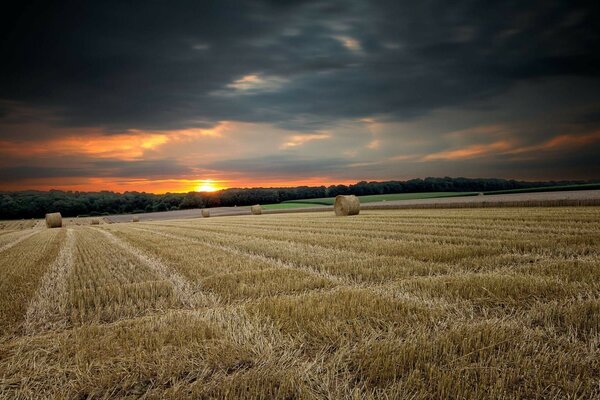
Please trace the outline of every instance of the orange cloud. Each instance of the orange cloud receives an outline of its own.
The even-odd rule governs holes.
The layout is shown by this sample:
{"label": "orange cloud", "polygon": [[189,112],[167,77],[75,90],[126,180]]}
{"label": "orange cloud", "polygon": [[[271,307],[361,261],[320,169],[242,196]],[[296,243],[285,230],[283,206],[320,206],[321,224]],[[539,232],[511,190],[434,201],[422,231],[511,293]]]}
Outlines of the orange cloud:
{"label": "orange cloud", "polygon": [[477,144],[465,147],[466,148],[444,151],[430,154],[422,157],[421,161],[446,160],[454,160],[474,158],[484,156],[491,153],[498,152],[503,152],[511,148],[511,143],[507,140],[502,140],[487,144]]}
{"label": "orange cloud", "polygon": [[443,151],[427,155],[421,158],[421,161],[446,160],[453,160],[466,159],[480,157],[495,153],[500,154],[518,154],[529,153],[539,151],[546,151],[584,146],[595,142],[600,141],[600,131],[582,135],[566,134],[556,136],[543,143],[530,146],[516,147],[508,140],[501,140],[488,144],[478,144],[459,149]]}
{"label": "orange cloud", "polygon": [[156,149],[168,143],[190,141],[201,136],[220,137],[230,124],[225,121],[210,129],[190,129],[155,132],[146,132],[138,130],[129,130],[123,134],[107,135],[97,131],[93,130],[77,135],[70,135],[52,139],[32,141],[0,141],[0,154],[9,154],[21,156],[64,155],[81,155],[99,158],[115,158],[125,160],[132,160],[142,158],[147,151]]}
{"label": "orange cloud", "polygon": [[573,147],[578,147],[590,144],[595,142],[600,141],[600,131],[582,135],[566,134],[556,136],[541,144],[530,146],[526,146],[514,149],[508,152],[510,154],[517,154],[536,151],[545,151]]}
{"label": "orange cloud", "polygon": [[378,149],[380,146],[380,140],[376,139],[374,139],[366,145],[367,148],[373,150]]}
{"label": "orange cloud", "polygon": [[584,135],[561,135],[554,138],[547,142],[545,145],[546,148],[550,148],[570,146],[580,146],[589,144],[600,140],[600,131]]}
{"label": "orange cloud", "polygon": [[82,155],[91,156],[99,158],[106,158],[133,159],[141,157],[146,150],[153,149],[167,142],[168,136],[161,134],[125,134],[123,135],[65,137],[43,141],[29,142],[10,142],[6,141],[0,142],[0,152],[6,153],[10,153],[22,156],[38,156],[47,154],[52,155]]}

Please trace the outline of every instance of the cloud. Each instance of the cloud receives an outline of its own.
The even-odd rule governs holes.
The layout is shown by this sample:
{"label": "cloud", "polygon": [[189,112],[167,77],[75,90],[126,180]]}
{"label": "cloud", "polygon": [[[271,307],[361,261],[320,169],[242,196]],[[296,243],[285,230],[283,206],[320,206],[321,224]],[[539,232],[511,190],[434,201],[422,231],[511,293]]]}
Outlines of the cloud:
{"label": "cloud", "polygon": [[581,146],[600,141],[600,131],[588,134],[582,135],[572,135],[566,134],[555,137],[543,145],[543,148],[549,149],[552,148],[562,148],[570,146]]}
{"label": "cloud", "polygon": [[510,154],[516,154],[555,150],[560,151],[568,150],[570,148],[575,148],[593,144],[600,142],[600,131],[584,134],[562,134],[554,137],[549,140],[542,143],[529,146],[518,147],[506,152]]}
{"label": "cloud", "polygon": [[221,96],[250,95],[267,92],[274,92],[280,90],[289,80],[275,76],[263,76],[259,74],[248,74],[226,85],[226,89],[220,90],[213,92],[214,95]]}
{"label": "cloud", "polygon": [[361,43],[357,40],[353,38],[346,36],[334,36],[334,38],[340,42],[344,47],[353,52],[357,52],[358,53],[362,52],[363,49]]}
{"label": "cloud", "polygon": [[0,140],[0,154],[9,155],[17,155],[23,157],[33,157],[65,155],[66,156],[81,155],[98,158],[116,158],[126,160],[132,160],[139,159],[145,156],[151,151],[155,151],[167,144],[183,142],[189,142],[202,137],[220,137],[224,129],[228,126],[227,122],[222,122],[211,129],[201,129],[197,128],[157,132],[145,132],[137,130],[130,130],[125,133],[119,134],[107,135],[97,129],[79,131],[76,135],[72,132],[64,132],[62,137],[53,137],[46,139],[34,140],[30,139],[22,140],[11,139],[7,140]]}
{"label": "cloud", "polygon": [[205,43],[199,43],[194,45],[191,47],[195,50],[204,51],[210,49],[210,45]]}
{"label": "cloud", "polygon": [[21,165],[0,169],[0,181],[5,182],[12,182],[31,179],[46,179],[44,178],[60,179],[81,177],[140,178],[147,178],[154,179],[176,175],[177,176],[185,175],[191,173],[191,169],[185,166],[180,165],[174,160],[153,160],[149,161],[143,160],[137,161],[77,159],[68,166],[56,167],[49,165],[40,165],[36,166],[26,165]]}
{"label": "cloud", "polygon": [[491,153],[502,152],[510,149],[512,144],[508,141],[502,140],[493,143],[485,144],[475,144],[462,148],[438,152],[426,155],[421,159],[422,161],[443,160],[454,160],[474,158],[485,156]]}
{"label": "cloud", "polygon": [[[524,5],[509,1],[491,8],[467,1],[450,8],[439,2],[416,5],[393,1],[337,1],[323,2],[292,2],[281,4],[266,1],[244,2],[231,7],[225,2],[211,4],[190,1],[172,5],[153,3],[141,8],[131,3],[107,2],[70,7],[55,4],[21,11],[37,22],[17,26],[18,14],[6,22],[9,35],[2,41],[4,61],[0,67],[0,98],[20,102],[35,108],[52,107],[61,125],[102,126],[109,130],[160,130],[183,129],[224,120],[271,123],[294,129],[311,130],[337,119],[357,118],[380,114],[398,120],[424,115],[441,107],[464,105],[503,93],[519,81],[559,76],[596,76],[600,75],[599,37],[595,23],[600,17],[598,8],[582,5],[576,9],[567,1]],[[287,124],[298,115],[303,115],[303,123]]]}
{"label": "cloud", "polygon": [[[526,4],[510,1],[494,5],[463,1],[451,7],[440,1],[416,4],[394,1],[302,1],[278,2],[257,0],[245,3],[180,1],[176,5],[153,1],[143,7],[127,2],[87,2],[76,7],[57,4],[36,5],[12,12],[3,24],[7,33],[0,40],[3,58],[0,68],[0,164],[3,180],[46,178],[69,180],[77,178],[106,179],[112,174],[125,179],[128,172],[140,183],[142,172],[166,185],[172,179],[226,179],[238,186],[260,175],[295,182],[306,180],[388,179],[447,174],[467,175],[473,171],[505,177],[564,173],[543,166],[553,160],[573,177],[592,177],[599,162],[590,157],[584,166],[578,155],[598,146],[600,94],[600,34],[596,22],[600,17],[599,7],[563,1]],[[114,161],[123,165],[93,164],[103,161]]]}
{"label": "cloud", "polygon": [[300,156],[269,155],[269,156],[251,158],[223,160],[201,165],[203,168],[216,170],[226,172],[244,171],[247,175],[258,174],[266,175],[267,179],[287,177],[296,175],[301,170],[307,177],[315,175],[329,175],[333,172],[342,168],[349,164],[348,160],[341,158],[321,158],[317,159]]}
{"label": "cloud", "polygon": [[381,143],[380,142],[378,139],[374,139],[365,146],[369,149],[370,149],[374,150],[379,148]]}
{"label": "cloud", "polygon": [[302,146],[304,144],[308,142],[319,140],[325,140],[331,138],[331,134],[321,133],[314,133],[316,134],[293,135],[289,137],[287,141],[280,146],[280,149],[288,149],[294,147]]}

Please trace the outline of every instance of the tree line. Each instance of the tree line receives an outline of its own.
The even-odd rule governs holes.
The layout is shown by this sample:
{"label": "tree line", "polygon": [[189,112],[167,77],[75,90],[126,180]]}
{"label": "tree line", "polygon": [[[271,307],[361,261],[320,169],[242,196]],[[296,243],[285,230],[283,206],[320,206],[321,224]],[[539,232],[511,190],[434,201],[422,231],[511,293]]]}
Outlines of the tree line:
{"label": "tree line", "polygon": [[457,192],[506,190],[587,183],[583,181],[556,181],[534,182],[485,178],[479,179],[461,178],[431,178],[413,179],[405,181],[359,182],[355,184],[311,187],[307,186],[274,188],[231,188],[212,193],[200,192],[156,194],[135,192],[116,193],[111,191],[89,192],[50,190],[46,192],[36,191],[0,192],[0,219],[42,218],[48,212],[61,212],[64,217],[87,216],[97,216],[130,213],[137,213],[224,206],[241,206],[255,204],[270,204],[284,201],[337,196],[341,194],[368,195],[402,193],[435,192]]}

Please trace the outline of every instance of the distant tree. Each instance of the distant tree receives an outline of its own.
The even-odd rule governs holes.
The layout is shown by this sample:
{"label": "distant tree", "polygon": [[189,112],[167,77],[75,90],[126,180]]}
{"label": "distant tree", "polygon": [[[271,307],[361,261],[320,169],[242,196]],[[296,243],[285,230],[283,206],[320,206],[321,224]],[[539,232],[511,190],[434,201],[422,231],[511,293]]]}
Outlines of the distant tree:
{"label": "distant tree", "polygon": [[442,178],[428,177],[424,179],[413,179],[406,181],[367,182],[361,181],[349,186],[339,185],[311,187],[307,186],[276,188],[225,189],[214,193],[200,193],[192,192],[184,194],[168,193],[163,195],[135,192],[116,193],[108,191],[94,192],[86,192],[53,190],[45,192],[39,191],[0,192],[0,219],[42,218],[47,212],[60,211],[65,218],[80,215],[100,215],[121,213],[163,211],[192,208],[277,203],[282,201],[314,198],[331,197],[341,194],[364,195],[440,191],[489,191],[587,183],[596,183],[600,181],[563,181],[531,182],[490,178],[474,179],[459,177],[455,178],[447,177]]}

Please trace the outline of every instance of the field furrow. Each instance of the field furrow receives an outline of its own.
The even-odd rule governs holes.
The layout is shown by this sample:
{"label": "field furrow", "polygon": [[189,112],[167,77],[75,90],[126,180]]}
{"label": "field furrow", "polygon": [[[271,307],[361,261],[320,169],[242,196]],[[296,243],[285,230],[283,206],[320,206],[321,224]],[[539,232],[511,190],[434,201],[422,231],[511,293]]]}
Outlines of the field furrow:
{"label": "field furrow", "polygon": [[[198,254],[208,250],[212,255],[220,255],[221,262],[227,259],[243,267],[234,268],[228,263],[220,264],[227,268],[220,270],[214,267],[196,278],[201,285],[219,293],[226,298],[243,298],[245,294],[266,295],[332,287],[336,283],[341,283],[340,278],[308,268],[287,263],[281,260],[254,253],[243,252],[235,248],[158,231],[148,231],[136,227],[137,235],[158,236],[169,240],[170,248],[185,247],[187,251],[192,251]],[[198,271],[204,271],[200,267]]]}
{"label": "field furrow", "polygon": [[176,296],[180,303],[190,307],[209,306],[217,303],[217,299],[211,297],[202,292],[199,288],[193,286],[188,280],[173,269],[163,263],[160,259],[150,256],[146,253],[128,243],[121,240],[113,235],[109,232],[103,230],[99,230],[109,241],[114,246],[118,247],[123,250],[132,255],[144,265],[148,267],[158,276],[163,280],[167,281],[171,284],[175,291]]}
{"label": "field furrow", "polygon": [[74,262],[75,238],[75,234],[72,229],[67,229],[66,234],[66,239],[62,244],[60,251],[56,259],[44,276],[40,286],[29,304],[26,315],[25,328],[27,334],[33,334],[41,332],[51,329],[64,329],[68,323],[68,302],[67,277],[71,272]]}
{"label": "field furrow", "polygon": [[[555,235],[549,240],[547,234],[534,236],[515,233],[502,238],[469,237],[463,238],[459,232],[441,232],[434,235],[409,231],[396,233],[387,231],[373,234],[368,231],[363,231],[359,224],[347,229],[327,229],[302,231],[297,229],[294,223],[290,221],[290,228],[282,230],[219,227],[207,226],[203,224],[186,222],[187,223],[155,224],[159,226],[167,226],[228,234],[250,235],[272,240],[284,240],[371,253],[404,256],[429,261],[454,261],[457,256],[470,257],[496,254],[501,252],[545,254],[550,250],[563,257],[567,257],[591,254],[600,254],[600,246],[593,233],[568,235],[564,234]],[[450,246],[455,246],[453,251],[436,251],[439,247],[450,250]],[[491,230],[482,225],[479,229]]]}
{"label": "field furrow", "polygon": [[[600,223],[587,220],[578,220],[579,215],[574,216],[574,220],[560,221],[546,221],[535,219],[525,215],[519,220],[519,224],[515,225],[513,220],[506,221],[493,219],[483,219],[475,221],[465,218],[448,219],[444,218],[433,219],[408,217],[410,215],[400,215],[395,218],[390,217],[383,219],[377,218],[377,211],[370,211],[363,216],[368,220],[368,224],[364,224],[362,228],[371,231],[410,231],[414,230],[436,235],[438,231],[454,230],[467,235],[480,231],[490,237],[496,238],[494,232],[505,233],[557,234],[594,233],[599,228]],[[215,221],[215,219],[203,220],[203,224],[211,226],[255,228],[308,229],[316,229],[347,228],[352,227],[356,224],[352,222],[337,221],[331,217],[317,214],[320,218],[308,221],[304,220],[294,221],[294,226],[290,226],[291,217],[287,215],[277,215],[278,219],[273,219],[266,221],[255,220],[251,221],[243,220],[243,217],[232,217],[223,222]],[[173,221],[177,223],[190,223],[190,221]],[[529,222],[524,218],[530,218]]]}
{"label": "field furrow", "polygon": [[[354,235],[372,238],[401,239],[406,237],[440,239],[456,244],[473,243],[496,243],[514,239],[515,237],[532,241],[543,239],[551,235],[563,238],[570,238],[593,237],[596,231],[600,228],[600,224],[594,229],[573,228],[569,225],[551,229],[530,228],[522,230],[519,226],[501,227],[491,224],[481,224],[460,227],[455,224],[434,224],[393,222],[377,224],[372,224],[370,220],[357,228],[351,225],[347,227],[346,231],[351,231]],[[247,223],[243,221],[235,223],[229,221],[225,223],[202,224],[203,228],[216,231],[249,230],[256,233],[269,232],[294,232],[308,235],[313,233],[335,235],[343,228],[330,222],[322,225],[306,225],[300,221],[288,222],[277,224],[257,224]],[[186,225],[192,225],[189,222],[177,224]]]}
{"label": "field furrow", "polygon": [[210,247],[210,243],[192,240],[194,238],[183,236],[165,236],[156,231],[145,228],[115,226],[110,228],[111,233],[152,255],[165,259],[183,276],[190,281],[197,282],[214,274],[259,270],[273,267],[268,263],[241,258],[226,251]]}
{"label": "field furrow", "polygon": [[74,265],[67,279],[69,298],[70,320],[72,324],[81,324],[94,321],[106,322],[143,315],[160,310],[183,306],[171,281],[163,279],[151,265],[140,260],[136,255],[117,245],[100,231],[92,228],[76,228],[77,235]]}
{"label": "field furrow", "polygon": [[[517,265],[528,265],[531,261],[548,255],[558,257],[576,257],[595,256],[594,246],[586,242],[566,249],[559,246],[552,248],[536,246],[532,248],[528,243],[515,240],[514,245],[506,243],[496,246],[457,246],[443,243],[418,241],[415,245],[410,238],[390,249],[389,241],[378,241],[387,248],[382,251],[377,243],[369,248],[364,241],[352,238],[348,239],[343,232],[325,237],[314,235],[307,236],[295,234],[293,238],[281,233],[268,237],[243,235],[237,231],[224,233],[203,230],[201,226],[161,224],[151,224],[151,230],[179,234],[186,231],[186,236],[208,243],[213,242],[278,259],[297,265],[303,265],[321,270],[334,275],[347,276],[356,281],[382,281],[412,275],[434,275],[453,270],[474,271],[513,268]],[[420,257],[419,249],[429,248],[422,251],[428,257]]]}
{"label": "field furrow", "polygon": [[40,231],[17,231],[0,237],[0,253],[1,253],[15,246],[39,232]]}
{"label": "field furrow", "polygon": [[207,243],[223,247],[235,252],[261,257],[276,263],[294,268],[303,268],[327,277],[334,276],[333,280],[346,279],[356,283],[363,282],[377,282],[387,279],[391,279],[414,274],[421,275],[440,273],[447,270],[448,265],[439,263],[427,263],[409,258],[405,258],[390,256],[379,256],[362,253],[282,240],[278,241],[259,238],[246,238],[242,241],[239,235],[231,234],[226,235],[203,232],[195,229],[176,228],[152,225],[152,232],[188,241],[193,240],[200,243]]}
{"label": "field furrow", "polygon": [[18,244],[4,250],[0,255],[0,337],[22,331],[28,305],[39,286],[43,276],[57,257],[61,242],[64,238],[64,232],[47,230],[34,235],[27,234],[26,237],[22,237]]}

